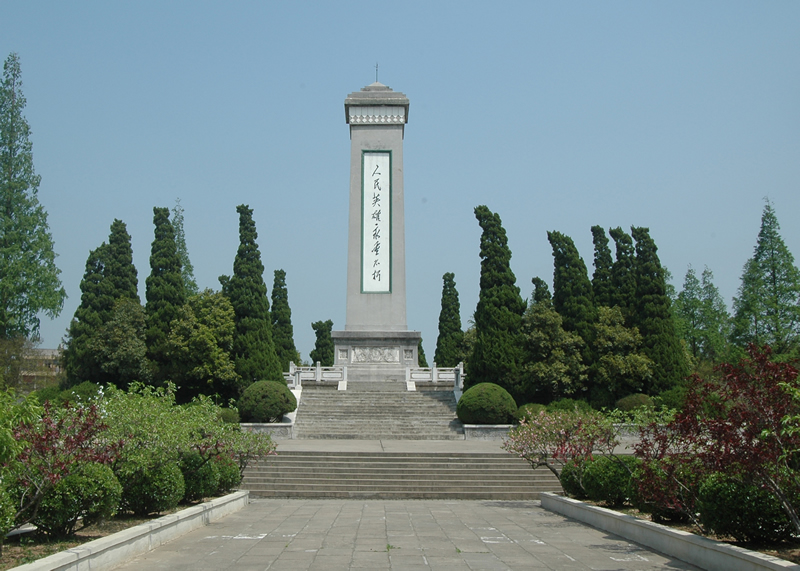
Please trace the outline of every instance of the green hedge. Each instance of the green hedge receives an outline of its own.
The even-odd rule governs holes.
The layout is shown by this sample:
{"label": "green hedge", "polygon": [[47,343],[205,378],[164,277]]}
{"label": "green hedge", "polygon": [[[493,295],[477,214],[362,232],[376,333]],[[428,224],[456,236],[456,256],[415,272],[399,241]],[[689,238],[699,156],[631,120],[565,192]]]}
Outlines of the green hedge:
{"label": "green hedge", "polygon": [[219,473],[219,480],[216,493],[221,495],[237,488],[240,483],[242,478],[240,472],[238,464],[233,459],[228,456],[220,456],[212,459]]}
{"label": "green hedge", "polygon": [[59,537],[71,535],[75,530],[79,519],[83,527],[115,514],[121,500],[122,488],[112,470],[107,466],[95,463],[88,463],[79,466],[59,481],[44,496],[32,522],[42,532],[48,535]]}
{"label": "green hedge", "polygon": [[258,381],[246,388],[238,402],[238,409],[243,422],[267,423],[281,421],[284,414],[294,411],[297,407],[296,397],[283,382],[265,381]]}
{"label": "green hedge", "polygon": [[173,463],[167,463],[160,466],[149,467],[128,472],[116,474],[123,487],[123,493],[121,505],[122,509],[132,512],[137,515],[144,516],[169,511],[175,508],[184,496],[185,486],[183,475],[179,467]]}
{"label": "green hedge", "polygon": [[586,464],[582,479],[583,489],[590,500],[610,506],[620,505],[632,499],[635,493],[635,485],[632,475],[638,467],[640,461],[632,456],[599,456]]}
{"label": "green hedge", "polygon": [[215,462],[208,459],[204,459],[200,454],[195,452],[182,456],[179,466],[184,478],[185,485],[184,500],[190,502],[202,500],[203,498],[212,496],[216,493],[219,483],[220,475]]}
{"label": "green hedge", "polygon": [[698,499],[698,510],[703,526],[720,535],[730,535],[739,541],[772,542],[787,540],[792,536],[793,526],[778,500],[770,491],[746,481],[742,478],[718,473],[709,476],[700,485]]}
{"label": "green hedge", "polygon": [[585,465],[585,461],[573,459],[567,462],[563,467],[559,477],[560,483],[566,495],[572,498],[581,500],[587,497],[581,482]]}
{"label": "green hedge", "polygon": [[498,385],[491,383],[479,383],[463,393],[457,405],[457,416],[464,424],[504,424],[516,422],[517,406],[512,396],[504,389]]}
{"label": "green hedge", "polygon": [[516,415],[517,420],[520,420],[526,416],[534,416],[547,409],[546,405],[541,404],[537,403],[529,403],[523,405],[518,408]]}

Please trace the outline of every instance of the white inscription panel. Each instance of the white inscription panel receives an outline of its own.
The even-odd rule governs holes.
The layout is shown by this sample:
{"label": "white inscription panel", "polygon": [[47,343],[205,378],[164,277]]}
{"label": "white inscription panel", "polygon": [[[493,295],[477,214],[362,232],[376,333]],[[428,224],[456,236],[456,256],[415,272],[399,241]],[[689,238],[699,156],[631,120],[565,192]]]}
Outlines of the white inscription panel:
{"label": "white inscription panel", "polygon": [[391,293],[391,153],[387,151],[363,152],[362,162],[362,293]]}

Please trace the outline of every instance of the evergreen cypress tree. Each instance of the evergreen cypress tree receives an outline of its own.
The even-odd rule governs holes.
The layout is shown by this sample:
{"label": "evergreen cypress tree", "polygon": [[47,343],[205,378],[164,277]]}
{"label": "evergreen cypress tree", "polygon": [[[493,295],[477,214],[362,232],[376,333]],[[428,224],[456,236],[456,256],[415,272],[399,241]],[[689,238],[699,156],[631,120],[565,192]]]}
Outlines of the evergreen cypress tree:
{"label": "evergreen cypress tree", "polygon": [[125,298],[139,301],[137,271],[133,263],[133,255],[131,241],[131,237],[128,233],[125,223],[116,218],[111,225],[107,251],[107,259],[104,271],[104,276],[108,282],[108,287],[114,300]]}
{"label": "evergreen cypress tree", "polygon": [[591,360],[588,350],[592,342],[594,324],[597,320],[597,313],[592,300],[592,288],[588,276],[587,269],[571,238],[558,232],[548,232],[548,239],[552,245],[554,259],[553,302],[554,309],[562,316],[564,329],[578,334],[585,342],[587,349],[584,353],[584,359],[588,364]]}
{"label": "evergreen cypress tree", "polygon": [[636,242],[636,255],[634,267],[636,289],[637,309],[634,315],[635,323],[643,337],[642,352],[654,362],[652,384],[644,389],[648,394],[657,394],[680,385],[689,373],[689,368],[677,335],[666,286],[664,271],[657,255],[657,248],[649,233],[649,228],[633,227],[631,233]]}
{"label": "evergreen cypress tree", "polygon": [[151,272],[146,281],[146,298],[147,328],[146,333],[148,356],[154,364],[154,380],[158,383],[169,380],[170,366],[168,337],[170,333],[172,321],[179,316],[180,310],[186,301],[186,294],[181,273],[181,265],[175,241],[174,230],[169,220],[169,208],[154,207],[155,239],[152,243],[150,261]]}
{"label": "evergreen cypress tree", "polygon": [[267,288],[263,279],[264,268],[256,241],[257,237],[256,227],[252,217],[252,210],[246,205],[240,205],[236,207],[239,214],[239,232],[240,242],[234,262],[232,277],[220,276],[220,282],[233,307],[235,326],[232,355],[237,373],[242,377],[243,389],[258,380],[270,380],[283,382],[283,375],[273,342]]}
{"label": "evergreen cypress tree", "polygon": [[334,361],[334,344],[331,335],[333,324],[331,320],[313,322],[311,325],[316,335],[315,348],[311,351],[309,356],[313,366],[318,362],[323,366],[328,367],[333,365]]}
{"label": "evergreen cypress tree", "polygon": [[63,355],[65,374],[64,385],[69,387],[84,381],[89,381],[99,384],[117,381],[103,369],[102,355],[92,349],[92,339],[100,334],[100,328],[112,320],[117,302],[121,299],[129,299],[139,303],[137,270],[133,264],[131,240],[124,223],[116,218],[111,225],[108,243],[104,243],[90,253],[81,285],[81,301],[70,325]]}
{"label": "evergreen cypress tree", "polygon": [[418,363],[419,367],[427,367],[429,366],[426,358],[421,337],[418,343]]}
{"label": "evergreen cypress tree", "polygon": [[456,367],[463,357],[463,332],[461,327],[460,304],[453,273],[444,273],[443,278],[443,287],[441,301],[441,308],[439,317],[437,342],[434,357],[436,365],[442,367]]}
{"label": "evergreen cypress tree", "polygon": [[637,308],[636,295],[636,280],[633,272],[634,258],[633,238],[618,227],[609,231],[610,236],[614,239],[616,247],[616,260],[613,265],[611,278],[612,288],[611,306],[617,306],[621,309],[627,326],[631,326],[634,322],[633,315]]}
{"label": "evergreen cypress tree", "polygon": [[537,303],[545,301],[549,302],[552,306],[552,297],[549,290],[548,284],[538,276],[531,279],[534,286],[534,290],[532,295],[533,303]]}
{"label": "evergreen cypress tree", "polygon": [[194,275],[193,268],[189,256],[185,237],[183,209],[180,202],[180,198],[176,198],[176,205],[172,209],[172,223],[175,234],[175,239],[178,256],[181,262],[181,272],[184,283],[184,288],[188,296],[200,294]]}
{"label": "evergreen cypress tree", "polygon": [[517,382],[523,357],[521,325],[522,315],[526,306],[515,283],[516,279],[510,267],[511,252],[508,246],[506,234],[499,216],[483,205],[475,208],[475,215],[482,230],[480,246],[481,268],[479,301],[474,315],[476,338],[468,363],[467,388],[482,382],[492,382],[508,389]]}
{"label": "evergreen cypress tree", "polygon": [[600,226],[592,226],[591,231],[593,236],[594,252],[594,271],[591,284],[594,298],[594,303],[596,307],[605,306],[612,307],[614,304],[614,287],[612,283],[612,276],[613,260],[609,246],[609,242],[604,229]]}
{"label": "evergreen cypress tree", "polygon": [[98,248],[91,251],[86,263],[84,275],[80,285],[81,293],[81,301],[70,324],[62,357],[65,374],[62,388],[68,388],[87,380],[94,381],[100,376],[100,365],[94,352],[89,349],[89,343],[93,334],[100,329],[110,316],[107,312],[109,304],[103,293],[103,279],[105,251],[108,246],[104,243]]}
{"label": "evergreen cypress tree", "polygon": [[291,311],[288,300],[288,292],[285,279],[285,270],[274,270],[274,282],[271,296],[272,300],[271,319],[273,341],[278,359],[284,372],[289,371],[289,362],[300,364],[300,358],[293,339],[293,328],[291,320]]}
{"label": "evergreen cypress tree", "polygon": [[744,347],[749,343],[760,345],[769,344],[775,353],[782,358],[797,352],[800,347],[800,272],[794,263],[794,259],[779,233],[780,226],[771,203],[767,201],[762,215],[761,226],[753,256],[745,265],[738,294],[734,299],[734,329],[731,339],[737,346]]}

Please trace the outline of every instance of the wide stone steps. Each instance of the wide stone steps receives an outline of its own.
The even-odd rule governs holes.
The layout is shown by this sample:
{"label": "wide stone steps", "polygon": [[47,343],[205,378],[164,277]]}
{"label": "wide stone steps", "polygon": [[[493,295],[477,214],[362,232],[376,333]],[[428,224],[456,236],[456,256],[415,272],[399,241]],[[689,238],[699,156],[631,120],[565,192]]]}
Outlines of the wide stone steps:
{"label": "wide stone steps", "polygon": [[388,383],[352,382],[346,391],[338,391],[334,387],[304,386],[298,407],[294,429],[295,439],[357,439],[422,440],[460,440],[464,438],[463,427],[456,417],[456,403],[452,391],[443,390],[431,391],[407,391],[405,383]]}
{"label": "wide stone steps", "polygon": [[525,461],[505,453],[482,454],[478,453],[367,453],[285,452],[248,467],[240,488],[250,490],[253,497],[424,499],[483,499],[524,500],[537,499],[541,491],[561,491],[558,481],[547,469],[532,470]]}

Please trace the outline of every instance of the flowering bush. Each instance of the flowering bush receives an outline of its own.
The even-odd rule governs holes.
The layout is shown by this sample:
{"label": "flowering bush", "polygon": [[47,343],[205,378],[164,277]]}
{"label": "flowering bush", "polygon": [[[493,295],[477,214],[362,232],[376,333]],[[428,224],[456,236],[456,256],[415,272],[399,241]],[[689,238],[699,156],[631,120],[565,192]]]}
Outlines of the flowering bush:
{"label": "flowering bush", "polygon": [[[560,411],[543,411],[536,414],[529,414],[520,419],[520,425],[509,432],[509,438],[502,444],[505,449],[528,461],[534,469],[544,465],[559,478],[562,467],[571,460],[581,460],[589,458],[596,452],[607,454],[611,452],[618,443],[614,427],[610,420],[600,413],[592,411]],[[581,463],[577,462],[576,469],[580,472]],[[581,474],[575,474],[579,482],[582,478]]]}
{"label": "flowering bush", "polygon": [[103,420],[97,406],[58,408],[45,403],[41,418],[34,420],[26,419],[13,429],[14,438],[21,448],[13,460],[8,463],[9,479],[13,484],[19,499],[15,522],[18,526],[33,520],[36,516],[43,498],[62,479],[70,475],[84,463],[110,464],[116,459],[122,442],[109,438],[105,433],[108,427]]}
{"label": "flowering bush", "polygon": [[755,485],[769,491],[780,503],[796,533],[800,533],[800,525],[794,491],[800,488],[795,463],[800,450],[799,403],[789,395],[800,393],[797,369],[786,363],[772,363],[770,348],[750,346],[749,357],[736,364],[724,364],[717,368],[721,379],[692,378],[683,409],[669,424],[652,423],[641,430],[640,441],[635,447],[636,453],[643,461],[638,482],[641,500],[655,508],[679,512],[702,528],[702,524],[697,517],[697,500],[700,482],[711,473],[724,473],[731,476],[743,475]]}

